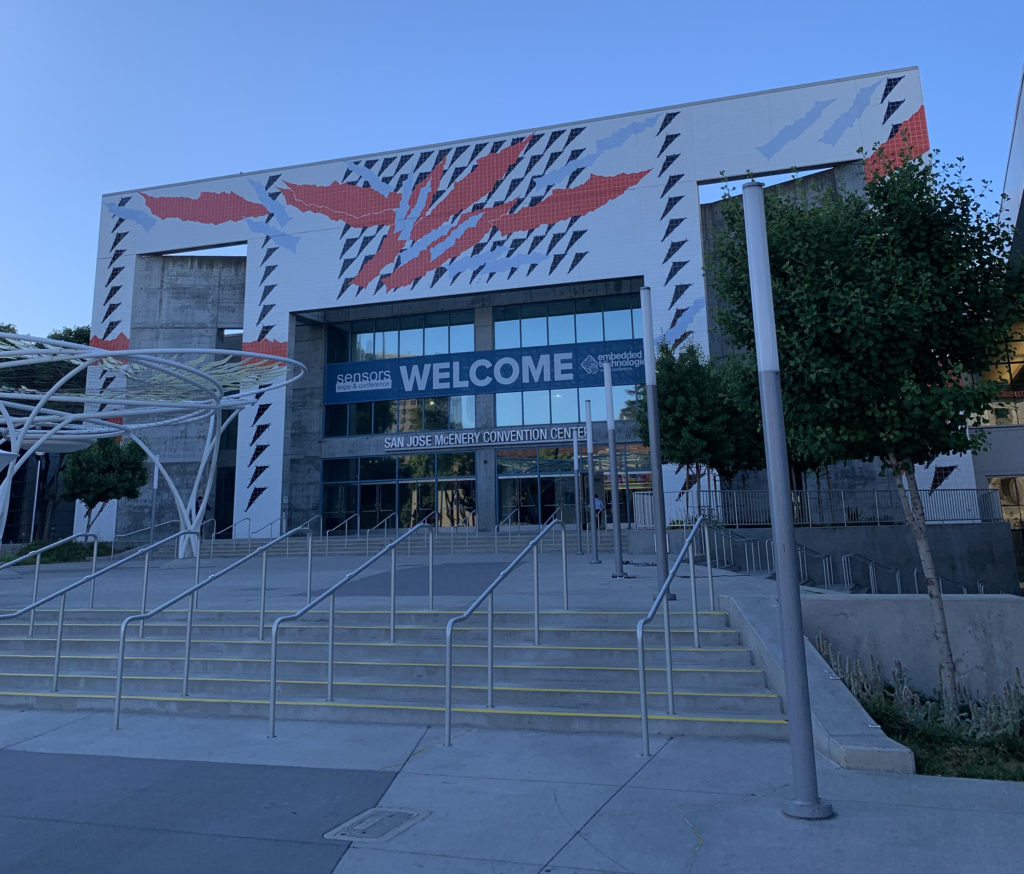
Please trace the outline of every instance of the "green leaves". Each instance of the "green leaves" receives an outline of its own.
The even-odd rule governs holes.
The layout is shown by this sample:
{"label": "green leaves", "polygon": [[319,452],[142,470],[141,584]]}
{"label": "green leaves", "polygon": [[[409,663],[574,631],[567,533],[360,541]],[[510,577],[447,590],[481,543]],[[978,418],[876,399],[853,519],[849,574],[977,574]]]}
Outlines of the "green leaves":
{"label": "green leaves", "polygon": [[112,439],[104,439],[83,450],[68,455],[61,478],[61,491],[64,498],[81,501],[90,513],[97,506],[112,500],[137,498],[148,477],[144,451],[134,443],[120,444]]}
{"label": "green leaves", "polygon": [[[1000,385],[975,379],[1003,354],[1024,311],[1024,287],[1019,264],[1010,263],[1010,230],[981,206],[959,160],[950,165],[913,159],[868,182],[863,192],[791,189],[787,196],[768,191],[766,206],[769,251],[792,461],[810,468],[846,459],[897,458],[925,464],[940,454],[974,449],[983,437],[980,431],[968,434],[967,425],[991,406]],[[742,212],[738,197],[724,203],[725,229],[718,237],[707,267],[710,282],[725,306],[717,319],[724,334],[740,348],[754,349]]]}

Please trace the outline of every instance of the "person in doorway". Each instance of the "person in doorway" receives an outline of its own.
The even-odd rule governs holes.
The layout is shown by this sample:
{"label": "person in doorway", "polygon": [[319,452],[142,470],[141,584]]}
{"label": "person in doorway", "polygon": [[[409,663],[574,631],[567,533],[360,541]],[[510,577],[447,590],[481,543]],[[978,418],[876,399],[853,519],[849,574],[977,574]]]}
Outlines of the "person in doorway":
{"label": "person in doorway", "polygon": [[601,497],[595,495],[594,500],[595,515],[597,528],[601,528],[602,524],[602,515],[605,509],[605,505]]}

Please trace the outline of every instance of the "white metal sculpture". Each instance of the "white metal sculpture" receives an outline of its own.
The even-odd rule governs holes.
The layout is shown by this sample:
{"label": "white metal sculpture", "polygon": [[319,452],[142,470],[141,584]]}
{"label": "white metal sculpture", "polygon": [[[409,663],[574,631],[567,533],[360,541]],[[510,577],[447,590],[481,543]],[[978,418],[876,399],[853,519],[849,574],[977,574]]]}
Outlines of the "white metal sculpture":
{"label": "white metal sculpture", "polygon": [[[306,372],[303,364],[291,359],[254,352],[206,349],[109,350],[27,335],[0,333],[0,454],[10,461],[0,471],[0,533],[5,529],[13,477],[37,451],[71,452],[106,437],[126,436],[138,443],[158,468],[174,497],[181,529],[197,531],[210,492],[220,434],[241,409],[255,402],[263,393],[284,386]],[[208,420],[205,447],[198,453],[199,467],[187,500],[142,437],[144,431],[155,426],[199,421]]]}

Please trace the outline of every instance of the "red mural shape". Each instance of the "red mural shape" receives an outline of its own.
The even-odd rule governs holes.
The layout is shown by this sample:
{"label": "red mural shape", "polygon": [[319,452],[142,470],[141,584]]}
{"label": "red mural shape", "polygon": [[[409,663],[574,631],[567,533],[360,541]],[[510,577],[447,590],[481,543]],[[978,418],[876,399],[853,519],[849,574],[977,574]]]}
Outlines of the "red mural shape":
{"label": "red mural shape", "polygon": [[900,124],[887,141],[881,144],[865,161],[865,176],[869,181],[877,175],[884,175],[891,169],[901,166],[908,157],[918,157],[930,149],[929,137],[925,115],[925,109],[923,105],[905,121]]}
{"label": "red mural shape", "polygon": [[[388,290],[404,287],[473,248],[495,229],[504,236],[591,213],[644,179],[650,170],[607,177],[594,174],[578,187],[553,190],[536,204],[518,209],[522,202],[519,198],[475,210],[470,207],[487,199],[533,140],[529,137],[479,158],[468,172],[439,197],[441,180],[447,168],[447,157],[440,159],[405,199],[400,192],[383,193],[358,184],[334,182],[327,186],[285,183],[279,186],[288,205],[360,228],[386,226],[388,230],[376,252],[363,264],[351,284],[365,290],[378,278]],[[381,273],[404,252],[419,245],[423,245],[415,255],[388,274]],[[415,216],[410,225],[405,216]]]}
{"label": "red mural shape", "polygon": [[122,332],[115,337],[109,340],[105,340],[95,335],[91,336],[89,346],[102,349],[109,351],[115,351],[124,350],[129,348],[129,338]]}
{"label": "red mural shape", "polygon": [[250,201],[233,192],[203,192],[197,197],[158,197],[141,193],[149,210],[154,216],[162,219],[175,218],[182,220],[215,225],[252,218],[264,217],[270,213],[262,204]]}

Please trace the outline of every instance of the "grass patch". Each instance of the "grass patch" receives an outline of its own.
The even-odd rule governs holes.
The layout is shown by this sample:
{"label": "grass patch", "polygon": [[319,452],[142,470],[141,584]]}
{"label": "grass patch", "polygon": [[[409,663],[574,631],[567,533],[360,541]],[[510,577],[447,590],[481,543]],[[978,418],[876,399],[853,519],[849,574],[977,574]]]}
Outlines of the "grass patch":
{"label": "grass patch", "polygon": [[[87,542],[70,541],[41,554],[40,559],[41,564],[91,561],[93,554],[93,543]],[[35,550],[48,545],[48,541],[38,540],[23,545],[17,550],[8,555],[4,555],[2,561],[9,561],[28,554]],[[110,543],[101,541],[98,545],[98,556],[110,556]],[[25,562],[26,566],[33,562]]]}
{"label": "grass patch", "polygon": [[1002,693],[986,701],[971,700],[962,692],[958,718],[952,722],[944,719],[940,701],[920,695],[910,687],[901,665],[897,663],[888,680],[883,678],[878,664],[872,659],[867,672],[858,662],[842,658],[822,635],[814,645],[871,716],[889,737],[910,748],[914,753],[917,772],[923,774],[999,780],[1024,781],[1024,683],[1018,670],[1016,681],[1007,684]]}

